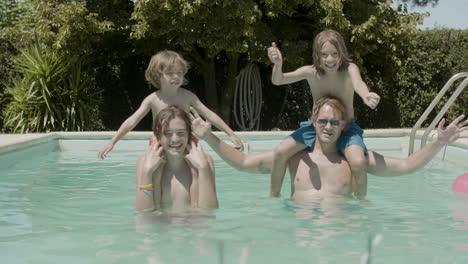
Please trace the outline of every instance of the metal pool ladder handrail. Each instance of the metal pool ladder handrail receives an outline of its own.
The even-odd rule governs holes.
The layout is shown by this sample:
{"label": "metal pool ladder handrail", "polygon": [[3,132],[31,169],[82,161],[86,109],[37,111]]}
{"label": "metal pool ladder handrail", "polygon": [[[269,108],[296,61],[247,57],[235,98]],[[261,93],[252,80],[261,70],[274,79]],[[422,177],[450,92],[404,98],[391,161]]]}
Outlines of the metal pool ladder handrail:
{"label": "metal pool ladder handrail", "polygon": [[468,82],[468,76],[468,72],[461,72],[452,76],[443,87],[437,95],[433,100],[429,106],[421,116],[413,127],[410,133],[409,146],[408,151],[408,155],[412,154],[414,150],[414,143],[415,139],[416,131],[421,125],[425,120],[442,97],[455,81],[461,78],[465,78],[461,84],[458,87],[429,126],[425,131],[423,135],[421,140],[421,144],[420,148],[424,147],[427,141],[427,137],[441,119],[448,109],[463,90],[467,86]]}

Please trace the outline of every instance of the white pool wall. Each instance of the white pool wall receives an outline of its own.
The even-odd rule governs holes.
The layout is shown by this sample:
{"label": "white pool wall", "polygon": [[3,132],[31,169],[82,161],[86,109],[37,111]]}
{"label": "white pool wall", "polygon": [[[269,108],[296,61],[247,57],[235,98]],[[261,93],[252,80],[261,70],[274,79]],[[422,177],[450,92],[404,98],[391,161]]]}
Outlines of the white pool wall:
{"label": "white pool wall", "polygon": [[[0,155],[53,141],[58,141],[59,147],[67,148],[66,140],[109,140],[116,134],[114,130],[109,132],[60,132],[29,134],[0,134]],[[377,151],[401,151],[402,155],[407,155],[408,151],[410,129],[373,129],[364,131],[364,138],[367,148]],[[272,150],[283,138],[292,133],[292,131],[258,131],[254,132],[236,132],[237,135],[245,142],[252,151],[257,152]],[[468,168],[468,138],[458,139],[458,140],[442,151],[438,154],[437,158],[446,160]],[[152,132],[130,132],[121,140],[149,140],[152,136]],[[420,146],[420,139],[425,131],[421,130],[417,132],[414,148],[416,151]],[[213,132],[222,139],[229,141],[223,132]],[[429,137],[429,142],[435,134],[434,130]]]}

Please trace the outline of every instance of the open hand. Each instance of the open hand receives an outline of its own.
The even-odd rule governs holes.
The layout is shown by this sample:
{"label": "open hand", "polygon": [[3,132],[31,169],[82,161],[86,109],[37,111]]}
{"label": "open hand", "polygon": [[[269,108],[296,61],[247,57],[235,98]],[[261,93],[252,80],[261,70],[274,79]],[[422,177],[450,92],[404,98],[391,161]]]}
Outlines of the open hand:
{"label": "open hand", "polygon": [[192,168],[201,169],[210,167],[209,166],[209,165],[205,152],[204,152],[200,142],[197,145],[193,140],[188,148],[189,152],[188,153],[184,158],[189,164]]}
{"label": "open hand", "polygon": [[163,153],[163,149],[159,142],[155,142],[155,144],[151,145],[148,149],[145,154],[143,163],[146,169],[147,169],[152,172],[153,172],[158,169],[163,167],[166,162],[166,161],[165,157]]}
{"label": "open hand", "polygon": [[242,142],[239,137],[238,137],[234,134],[231,136],[230,137],[231,140],[234,144],[236,149],[240,150],[242,152],[244,148],[244,146]]}
{"label": "open hand", "polygon": [[207,134],[211,132],[211,123],[208,121],[203,120],[198,113],[193,107],[190,107],[190,118],[192,122],[192,133],[197,137],[201,139],[203,139]]}
{"label": "open hand", "polygon": [[364,100],[365,104],[369,106],[371,109],[375,109],[379,103],[380,101],[380,96],[375,93],[371,92],[370,92],[365,96]]}
{"label": "open hand", "polygon": [[97,157],[100,159],[104,159],[109,152],[112,151],[114,145],[110,143],[107,146],[98,152]]}
{"label": "open hand", "polygon": [[462,137],[461,134],[462,131],[468,131],[468,120],[466,120],[462,121],[465,116],[466,115],[460,115],[453,121],[444,129],[445,119],[443,119],[439,122],[438,129],[438,135],[437,140],[441,142],[443,144],[450,144],[457,140],[458,138]]}
{"label": "open hand", "polygon": [[268,56],[271,62],[275,64],[282,64],[282,55],[280,51],[277,47],[275,42],[272,42],[272,46],[269,48],[268,49]]}

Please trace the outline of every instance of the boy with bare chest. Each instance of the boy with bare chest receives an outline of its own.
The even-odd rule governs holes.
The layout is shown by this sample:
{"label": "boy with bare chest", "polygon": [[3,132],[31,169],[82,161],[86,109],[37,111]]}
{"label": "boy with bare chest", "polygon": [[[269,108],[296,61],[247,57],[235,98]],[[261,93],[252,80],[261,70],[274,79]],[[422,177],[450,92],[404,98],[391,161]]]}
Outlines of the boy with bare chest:
{"label": "boy with bare chest", "polygon": [[[358,94],[369,107],[375,108],[379,102],[380,98],[377,94],[370,92],[367,86],[361,78],[359,68],[350,61],[343,38],[337,31],[327,30],[318,34],[314,40],[313,55],[314,64],[303,66],[291,72],[282,73],[282,56],[274,42],[268,50],[268,56],[274,64],[272,75],[272,82],[277,85],[287,84],[303,80],[307,80],[313,96],[314,103],[321,98],[329,95],[339,98],[345,104],[347,119],[343,121],[348,125],[337,145],[338,150],[346,157],[357,184],[354,192],[357,198],[361,199],[365,197],[367,189],[367,149],[362,139],[363,130],[356,124],[353,105],[354,91]],[[305,149],[310,150],[315,140],[316,130],[311,120],[300,123],[301,127],[287,138],[274,150],[273,165],[271,172],[271,185],[270,196],[274,197],[279,195],[279,189],[284,177],[287,162],[294,154]]]}
{"label": "boy with bare chest", "polygon": [[188,113],[191,106],[195,109],[203,116],[215,125],[219,129],[227,134],[235,145],[242,150],[243,146],[241,141],[232,130],[221,118],[202,103],[197,96],[188,90],[180,87],[188,82],[185,77],[189,67],[188,62],[183,59],[183,57],[174,51],[164,50],[154,55],[151,59],[145,74],[145,78],[158,90],[145,98],[138,109],[122,123],[116,134],[104,148],[98,152],[98,158],[103,159],[113,148],[116,143],[137,125],[146,114],[151,111],[153,120],[160,111],[172,105],[176,105]]}

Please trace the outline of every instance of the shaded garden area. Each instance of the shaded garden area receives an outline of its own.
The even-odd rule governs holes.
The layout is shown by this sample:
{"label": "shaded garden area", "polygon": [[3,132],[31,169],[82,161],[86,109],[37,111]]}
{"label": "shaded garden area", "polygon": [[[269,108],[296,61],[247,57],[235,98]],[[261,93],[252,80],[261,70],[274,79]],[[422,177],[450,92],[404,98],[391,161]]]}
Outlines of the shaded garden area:
{"label": "shaded garden area", "polygon": [[[401,1],[400,6],[392,5],[392,1],[372,0],[318,0],[245,0],[227,1],[205,0],[130,1],[124,0],[100,1],[28,0],[24,1],[2,0],[0,7],[0,111],[0,131],[6,133],[62,131],[116,130],[154,88],[144,81],[144,72],[151,56],[160,50],[171,49],[181,53],[191,64],[186,88],[194,92],[208,107],[216,112],[235,130],[240,130],[233,116],[236,78],[242,69],[253,62],[259,68],[263,98],[259,130],[278,128],[285,130],[296,129],[299,121],[309,118],[312,104],[307,84],[301,83],[285,86],[273,86],[270,80],[271,68],[266,51],[273,41],[279,44],[285,59],[283,70],[290,71],[302,65],[312,63],[312,40],[317,33],[327,28],[338,30],[344,37],[352,59],[361,69],[363,77],[371,90],[381,95],[382,99],[376,111],[366,107],[358,96],[355,100],[357,121],[364,128],[382,128],[411,127],[447,80],[454,74],[468,69],[468,30],[438,29],[421,31],[417,27],[425,15],[407,12],[406,5],[412,1]],[[451,118],[464,112],[468,103],[468,93],[463,93],[448,113]],[[135,130],[150,130],[151,122],[149,114]],[[437,4],[437,1],[413,1],[420,5]]]}

